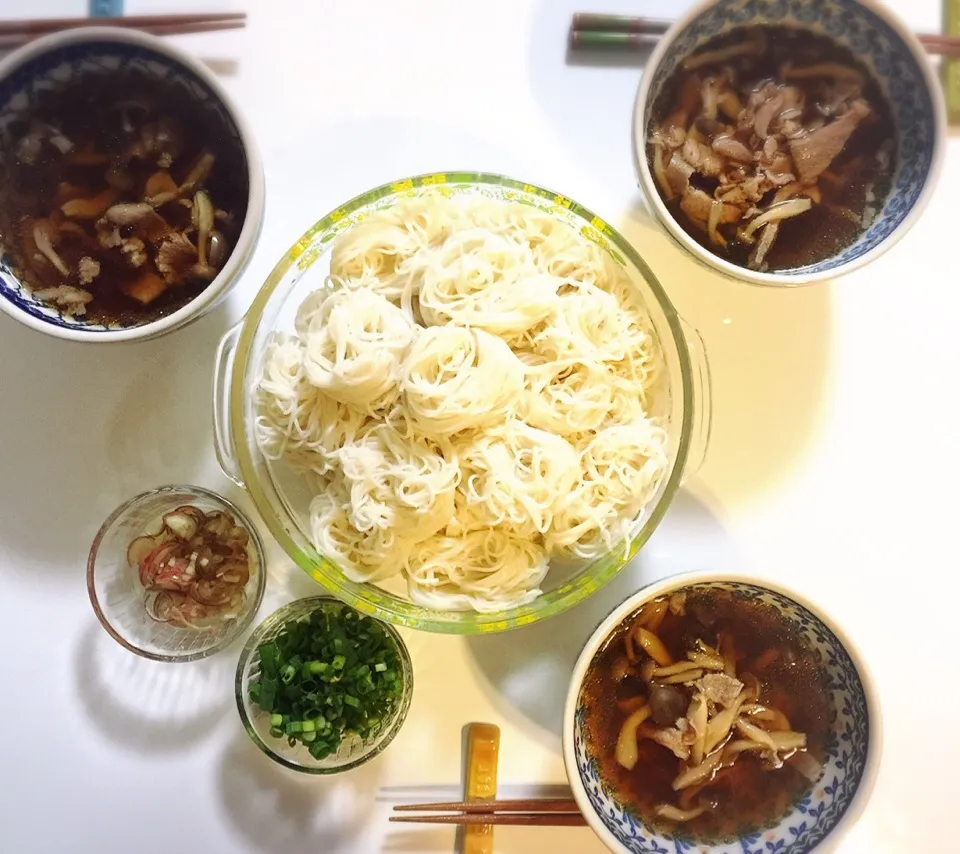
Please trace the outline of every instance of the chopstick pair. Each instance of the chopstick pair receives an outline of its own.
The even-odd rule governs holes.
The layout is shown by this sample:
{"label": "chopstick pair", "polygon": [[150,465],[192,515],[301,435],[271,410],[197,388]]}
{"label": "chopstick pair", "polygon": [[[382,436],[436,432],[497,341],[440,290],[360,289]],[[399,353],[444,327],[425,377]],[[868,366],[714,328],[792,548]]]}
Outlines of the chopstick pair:
{"label": "chopstick pair", "polygon": [[[571,51],[634,52],[648,50],[656,45],[673,23],[667,20],[617,15],[578,13],[573,16],[569,33],[569,46]],[[921,34],[917,37],[928,54],[949,57],[960,57],[960,37],[938,34]]]}
{"label": "chopstick pair", "polygon": [[55,18],[0,21],[0,49],[14,48],[47,34],[66,30],[100,25],[140,30],[158,36],[189,34],[242,28],[246,26],[247,13],[197,13],[170,15],[150,15],[96,18]]}
{"label": "chopstick pair", "polygon": [[586,821],[573,799],[534,799],[475,802],[445,802],[394,806],[394,812],[434,812],[440,814],[411,816],[390,816],[390,822],[400,822],[467,825],[559,826],[586,826]]}

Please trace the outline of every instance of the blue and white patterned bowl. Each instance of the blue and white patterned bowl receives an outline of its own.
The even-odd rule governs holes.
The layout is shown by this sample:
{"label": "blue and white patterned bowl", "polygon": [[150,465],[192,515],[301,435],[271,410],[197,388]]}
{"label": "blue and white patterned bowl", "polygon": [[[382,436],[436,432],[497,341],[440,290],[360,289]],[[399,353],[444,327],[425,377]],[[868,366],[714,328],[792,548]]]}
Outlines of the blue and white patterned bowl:
{"label": "blue and white patterned bowl", "polygon": [[[756,284],[794,286],[835,278],[869,263],[897,242],[913,225],[930,199],[945,149],[946,123],[941,87],[917,38],[884,5],[850,0],[710,0],[697,6],[674,25],[660,42],[647,63],[636,100],[633,125],[633,150],[640,185],[654,211],[673,237],[696,258],[730,276]],[[883,210],[856,243],[823,262],[796,270],[762,273],[730,263],[697,243],[676,221],[661,200],[647,157],[646,143],[653,107],[663,87],[683,60],[719,34],[753,25],[776,25],[804,29],[829,38],[852,51],[872,73],[891,106],[898,133],[898,157],[893,186]]]}
{"label": "blue and white patterned bowl", "polygon": [[[751,578],[708,572],[699,572],[670,578],[645,588],[617,607],[602,623],[587,642],[574,669],[565,708],[563,739],[564,759],[569,782],[581,812],[606,846],[617,854],[671,854],[691,851],[700,854],[807,854],[830,835],[851,826],[866,803],[879,767],[881,734],[879,709],[872,681],[858,652],[832,621],[802,597],[779,586]],[[583,737],[584,713],[581,694],[582,682],[594,658],[618,627],[646,602],[669,593],[694,587],[722,589],[776,606],[822,658],[831,694],[831,731],[827,742],[824,775],[811,792],[774,826],[727,842],[706,844],[652,830],[601,778],[597,761]]]}
{"label": "blue and white patterned bowl", "polygon": [[183,307],[160,319],[134,327],[101,324],[67,315],[36,300],[17,274],[15,266],[0,240],[0,309],[26,325],[45,333],[71,340],[109,342],[150,339],[182,327],[211,310],[237,281],[253,253],[262,223],[264,208],[264,180],[261,160],[250,130],[213,74],[200,61],[156,37],[130,30],[102,26],[63,31],[37,40],[12,53],[0,63],[0,182],[5,178],[4,160],[12,149],[11,123],[28,111],[37,94],[71,83],[81,76],[112,74],[119,70],[165,82],[183,99],[193,99],[213,115],[223,131],[213,150],[216,155],[218,146],[236,146],[246,163],[246,175],[241,176],[248,186],[247,210],[237,243],[220,273],[209,286]]}

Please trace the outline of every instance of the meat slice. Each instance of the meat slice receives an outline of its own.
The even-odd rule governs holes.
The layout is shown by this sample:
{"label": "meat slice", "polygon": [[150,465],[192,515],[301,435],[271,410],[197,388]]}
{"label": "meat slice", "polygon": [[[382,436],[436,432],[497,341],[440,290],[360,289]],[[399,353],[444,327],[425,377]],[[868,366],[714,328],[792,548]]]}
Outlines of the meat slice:
{"label": "meat slice", "polygon": [[690,753],[689,748],[685,742],[684,735],[679,729],[673,728],[645,731],[645,735],[652,740],[673,752],[676,757],[682,760],[688,760]]}
{"label": "meat slice", "polygon": [[731,136],[719,136],[713,140],[712,145],[713,150],[722,155],[737,161],[744,163],[753,163],[753,152],[744,144]]}
{"label": "meat slice", "polygon": [[728,707],[734,703],[744,687],[741,681],[722,673],[710,673],[700,678],[696,684],[707,700],[715,704]]}
{"label": "meat slice", "polygon": [[803,183],[814,183],[840,153],[858,126],[871,112],[870,107],[862,99],[852,103],[849,110],[840,118],[811,133],[790,140],[789,146],[799,178]]}
{"label": "meat slice", "polygon": [[[714,200],[705,191],[690,187],[682,197],[680,205],[682,210],[692,219],[704,225],[709,220]],[[741,211],[735,204],[724,204],[719,223],[726,224],[738,221],[741,216]]]}
{"label": "meat slice", "polygon": [[712,202],[711,198],[703,191],[695,188],[690,188],[682,197],[680,205],[681,209],[688,217],[704,226],[709,218]]}
{"label": "meat slice", "polygon": [[767,99],[762,105],[757,108],[754,121],[754,129],[757,136],[761,139],[765,139],[769,132],[770,125],[773,120],[784,108],[785,98],[783,93],[777,88]]}
{"label": "meat slice", "polygon": [[723,158],[719,155],[708,145],[688,137],[682,149],[683,159],[693,166],[697,172],[708,177],[718,177],[723,173],[725,166]]}
{"label": "meat slice", "polygon": [[685,193],[689,186],[689,181],[695,170],[693,166],[686,162],[678,152],[674,152],[669,161],[666,168],[666,174],[667,180],[670,186],[676,194],[681,194]]}

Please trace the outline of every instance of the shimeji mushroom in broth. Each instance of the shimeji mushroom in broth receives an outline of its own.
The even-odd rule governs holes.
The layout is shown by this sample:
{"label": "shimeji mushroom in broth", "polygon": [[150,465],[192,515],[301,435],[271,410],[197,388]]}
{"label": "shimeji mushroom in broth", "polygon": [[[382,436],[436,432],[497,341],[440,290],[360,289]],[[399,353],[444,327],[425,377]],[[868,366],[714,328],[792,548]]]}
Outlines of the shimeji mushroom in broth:
{"label": "shimeji mushroom in broth", "polygon": [[620,626],[593,663],[583,685],[587,737],[592,755],[599,757],[602,775],[624,803],[633,805],[644,820],[656,828],[708,842],[755,830],[775,822],[819,780],[830,716],[829,697],[819,659],[775,607],[713,587],[696,587],[648,602]]}
{"label": "shimeji mushroom in broth", "polygon": [[228,259],[243,223],[248,189],[243,151],[212,114],[165,82],[121,72],[84,76],[61,88],[40,93],[30,109],[6,128],[10,143],[0,159],[6,177],[0,186],[0,239],[35,297],[69,315],[92,321],[133,326],[157,319],[182,307],[210,285]]}

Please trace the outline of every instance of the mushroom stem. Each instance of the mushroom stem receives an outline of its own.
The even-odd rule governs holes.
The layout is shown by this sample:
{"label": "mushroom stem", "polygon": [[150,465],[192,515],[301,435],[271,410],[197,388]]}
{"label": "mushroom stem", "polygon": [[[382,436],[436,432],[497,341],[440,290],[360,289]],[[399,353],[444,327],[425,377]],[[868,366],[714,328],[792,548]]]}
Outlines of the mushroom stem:
{"label": "mushroom stem", "polygon": [[197,229],[197,244],[199,264],[203,267],[207,266],[207,260],[209,244],[209,237],[214,225],[214,210],[209,198],[206,193],[200,191],[195,194],[192,215],[193,224]]}
{"label": "mushroom stem", "polygon": [[56,252],[53,245],[56,239],[56,227],[48,220],[39,220],[34,224],[32,232],[33,238],[39,252],[65,277],[70,276],[70,270]]}
{"label": "mushroom stem", "polygon": [[701,782],[710,778],[718,766],[722,758],[722,754],[718,751],[709,756],[700,764],[691,768],[686,769],[673,780],[672,787],[675,792]]}
{"label": "mushroom stem", "polygon": [[620,731],[616,748],[616,759],[621,766],[629,770],[635,766],[638,759],[637,730],[642,723],[652,714],[649,705],[645,704],[626,719]]}
{"label": "mushroom stem", "polygon": [[658,817],[677,822],[688,822],[698,817],[705,812],[705,808],[701,806],[690,810],[682,810],[675,806],[668,804],[661,804],[656,807],[655,811]]}
{"label": "mushroom stem", "polygon": [[813,203],[809,198],[803,197],[792,199],[773,205],[749,223],[744,230],[743,234],[746,239],[750,239],[758,229],[768,224],[797,216],[811,209]]}
{"label": "mushroom stem", "polygon": [[667,649],[657,635],[639,626],[635,631],[635,636],[637,641],[644,650],[661,666],[668,666],[674,663],[672,657]]}

